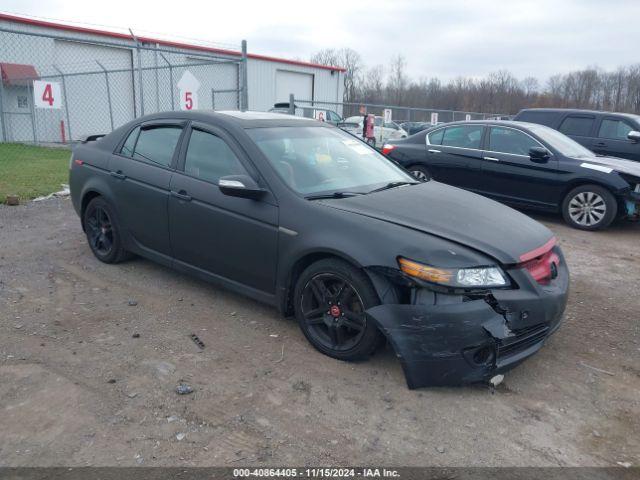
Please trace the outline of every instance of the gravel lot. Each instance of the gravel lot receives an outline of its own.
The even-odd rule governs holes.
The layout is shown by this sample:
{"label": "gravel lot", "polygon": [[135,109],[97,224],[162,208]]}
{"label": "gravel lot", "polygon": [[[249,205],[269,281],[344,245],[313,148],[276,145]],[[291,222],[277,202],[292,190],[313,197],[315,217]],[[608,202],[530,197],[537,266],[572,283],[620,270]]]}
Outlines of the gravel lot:
{"label": "gravel lot", "polygon": [[[484,386],[407,390],[399,363],[388,348],[365,363],[348,365],[313,351],[293,321],[280,318],[275,310],[139,258],[116,266],[100,264],[90,253],[69,199],[54,199],[17,207],[0,208],[0,466],[106,465],[187,466],[299,465],[492,466],[615,465],[619,463],[640,464],[640,252],[638,248],[640,225],[622,223],[605,232],[587,233],[569,229],[556,217],[537,217],[557,233],[568,259],[572,277],[572,290],[564,325],[540,352],[508,375],[495,392]],[[182,381],[195,388],[191,395],[177,395],[174,388]],[[189,336],[196,333],[206,346],[201,351]]]}

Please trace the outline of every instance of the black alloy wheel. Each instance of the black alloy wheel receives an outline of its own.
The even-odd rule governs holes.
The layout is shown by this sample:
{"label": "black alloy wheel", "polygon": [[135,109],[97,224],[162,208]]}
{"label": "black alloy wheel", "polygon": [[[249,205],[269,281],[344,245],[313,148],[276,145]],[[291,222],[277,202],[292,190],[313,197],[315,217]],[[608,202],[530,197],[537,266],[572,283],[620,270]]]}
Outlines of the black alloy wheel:
{"label": "black alloy wheel", "polygon": [[296,290],[296,316],[303,332],[312,345],[326,355],[343,360],[355,360],[364,358],[372,354],[384,339],[381,333],[367,318],[366,309],[379,304],[377,296],[367,277],[359,270],[342,261],[335,259],[321,260],[307,268],[299,280]]}

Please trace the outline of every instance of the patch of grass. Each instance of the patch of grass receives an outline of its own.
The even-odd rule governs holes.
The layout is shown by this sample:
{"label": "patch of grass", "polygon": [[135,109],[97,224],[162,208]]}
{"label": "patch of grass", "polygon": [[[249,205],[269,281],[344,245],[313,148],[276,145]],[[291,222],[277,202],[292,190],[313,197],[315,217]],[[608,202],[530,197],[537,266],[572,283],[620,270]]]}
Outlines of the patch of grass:
{"label": "patch of grass", "polygon": [[68,184],[68,169],[70,154],[70,149],[62,148],[40,147],[14,143],[0,143],[0,203],[4,203],[7,195],[18,195],[21,202],[61,190],[61,184]]}

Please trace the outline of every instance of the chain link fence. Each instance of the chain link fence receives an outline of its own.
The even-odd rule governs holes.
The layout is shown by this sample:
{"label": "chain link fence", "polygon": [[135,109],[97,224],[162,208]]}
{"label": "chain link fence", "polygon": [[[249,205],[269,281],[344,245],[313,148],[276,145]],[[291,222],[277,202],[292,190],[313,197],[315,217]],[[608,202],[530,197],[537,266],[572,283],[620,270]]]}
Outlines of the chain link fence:
{"label": "chain link fence", "polygon": [[[0,200],[13,189],[23,196],[31,197],[39,192],[22,194],[19,184],[13,188],[11,178],[29,176],[29,168],[36,168],[39,173],[55,172],[53,183],[66,178],[66,167],[60,167],[68,159],[70,146],[87,135],[105,134],[140,116],[161,111],[198,109],[237,110],[246,108],[246,41],[236,52],[223,50],[213,52],[209,49],[178,47],[138,40],[132,33],[131,38],[117,38],[107,41],[92,35],[73,32],[65,35],[46,34],[29,27],[21,28],[0,22]],[[60,188],[52,183],[49,192]]]}
{"label": "chain link fence", "polygon": [[291,104],[299,107],[297,113],[308,117],[313,109],[333,112],[344,119],[354,116],[361,116],[365,113],[383,117],[386,109],[392,110],[392,121],[399,124],[407,122],[442,123],[457,121],[472,120],[503,119],[509,118],[508,114],[474,112],[450,110],[435,109],[365,103],[331,102],[322,102],[295,98],[291,97]]}

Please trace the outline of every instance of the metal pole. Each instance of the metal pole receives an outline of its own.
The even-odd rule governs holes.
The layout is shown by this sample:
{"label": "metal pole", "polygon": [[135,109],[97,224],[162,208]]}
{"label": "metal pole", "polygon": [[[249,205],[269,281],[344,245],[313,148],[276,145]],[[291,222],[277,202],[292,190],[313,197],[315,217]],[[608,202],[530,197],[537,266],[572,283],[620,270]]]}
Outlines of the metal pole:
{"label": "metal pole", "polygon": [[247,41],[243,39],[241,44],[242,48],[242,110],[248,110],[249,107],[248,102],[248,68],[247,45]]}
{"label": "metal pole", "polygon": [[158,52],[162,58],[167,64],[169,66],[170,82],[170,89],[171,105],[171,109],[169,110],[174,110],[175,106],[174,95],[174,86],[173,73],[173,69],[172,65],[164,55],[162,52]]}
{"label": "metal pole", "polygon": [[136,50],[138,69],[138,77],[140,96],[140,108],[141,116],[144,116],[144,92],[142,74],[142,69],[140,49],[140,44],[137,38],[131,29],[129,29],[130,33],[132,37],[136,43]]}
{"label": "metal pole", "polygon": [[100,62],[96,60],[96,63],[104,70],[105,76],[106,87],[107,91],[108,101],[109,112],[111,131],[115,130],[114,129],[114,124],[112,106],[110,87],[109,79],[107,70]]}
{"label": "metal pole", "polygon": [[[37,143],[36,129],[35,116],[34,97],[33,86],[33,82],[30,82],[29,85],[28,90],[30,94],[30,101],[29,101],[31,113],[31,120],[33,135],[33,140],[34,144]],[[66,97],[65,99],[65,104],[66,102]]]}
{"label": "metal pole", "polygon": [[289,96],[289,109],[288,113],[292,115],[295,115],[295,100],[294,95],[292,92]]}
{"label": "metal pole", "polygon": [[63,98],[64,102],[65,112],[67,123],[67,130],[69,134],[68,138],[71,143],[72,137],[70,121],[69,112],[69,99],[67,95],[65,76],[61,70],[55,65],[52,67],[60,74],[62,81]]}
{"label": "metal pole", "polygon": [[[8,141],[6,128],[5,124],[4,107],[4,87],[2,79],[0,73],[0,124],[2,135],[2,141]],[[29,103],[33,103],[33,98],[29,99]]]}

